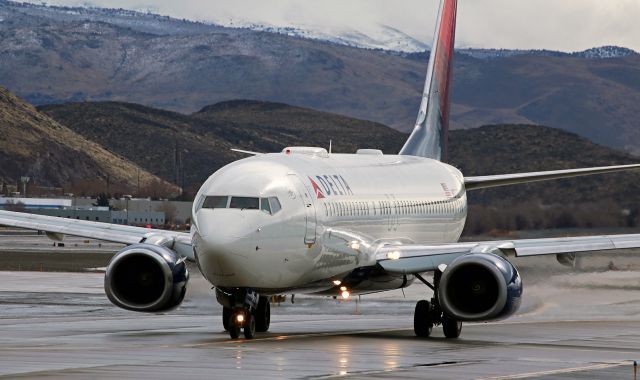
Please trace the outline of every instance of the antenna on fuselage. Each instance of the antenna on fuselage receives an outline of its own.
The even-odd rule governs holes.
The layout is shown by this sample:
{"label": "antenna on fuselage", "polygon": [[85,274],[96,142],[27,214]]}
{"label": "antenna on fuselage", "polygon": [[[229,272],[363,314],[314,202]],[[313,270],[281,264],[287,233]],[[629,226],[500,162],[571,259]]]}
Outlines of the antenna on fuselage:
{"label": "antenna on fuselage", "polygon": [[328,153],[331,154],[332,152],[332,141],[330,138],[329,148]]}

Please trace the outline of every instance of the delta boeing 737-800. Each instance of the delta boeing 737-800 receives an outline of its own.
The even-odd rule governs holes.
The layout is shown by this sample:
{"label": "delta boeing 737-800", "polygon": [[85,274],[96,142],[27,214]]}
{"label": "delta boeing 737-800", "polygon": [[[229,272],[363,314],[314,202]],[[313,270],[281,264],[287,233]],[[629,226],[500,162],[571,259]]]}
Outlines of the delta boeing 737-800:
{"label": "delta boeing 737-800", "polygon": [[419,280],[434,292],[431,299],[417,302],[413,319],[416,336],[429,337],[433,327],[441,325],[447,338],[459,337],[463,321],[487,321],[507,318],[518,310],[523,292],[521,276],[507,258],[556,254],[559,262],[570,265],[578,253],[640,248],[640,235],[623,235],[521,240],[458,242],[467,217],[467,191],[529,182],[638,169],[640,165],[632,165],[473,177],[465,177],[459,170],[443,162],[446,152],[457,7],[457,0],[442,0],[421,104],[415,128],[398,155],[387,155],[378,150],[362,149],[352,154],[334,154],[321,147],[286,147],[282,152],[266,154],[245,151],[250,157],[232,163],[212,174],[200,188],[193,205],[191,231],[185,233],[0,211],[0,224],[43,231],[53,239],[62,239],[66,234],[128,244],[112,258],[106,270],[104,285],[107,296],[117,306],[137,312],[164,312],[179,306],[184,298],[189,277],[185,261],[194,261],[202,275],[213,285],[218,302],[223,305],[223,324],[234,340],[242,332],[247,339],[270,328],[269,295],[301,293],[340,297],[404,288]]}

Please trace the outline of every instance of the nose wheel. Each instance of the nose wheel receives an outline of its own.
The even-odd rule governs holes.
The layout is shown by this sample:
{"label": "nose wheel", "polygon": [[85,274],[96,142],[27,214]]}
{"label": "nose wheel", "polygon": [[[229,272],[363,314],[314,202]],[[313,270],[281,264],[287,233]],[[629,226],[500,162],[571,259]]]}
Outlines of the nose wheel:
{"label": "nose wheel", "polygon": [[269,330],[270,324],[270,303],[268,297],[263,297],[259,298],[258,306],[253,313],[255,317],[256,327],[256,332],[265,332]]}
{"label": "nose wheel", "polygon": [[249,312],[245,310],[239,310],[231,314],[227,323],[227,330],[229,334],[231,339],[238,339],[241,331],[246,339],[252,339],[255,337],[256,329],[256,320],[254,316]]}
{"label": "nose wheel", "polygon": [[256,332],[267,332],[270,326],[270,303],[268,297],[263,296],[259,297],[255,297],[255,301],[251,304],[246,303],[242,306],[238,305],[234,308],[223,306],[222,319],[224,328],[229,334],[231,339],[235,339],[239,338],[242,332],[246,339],[251,339],[255,337]]}

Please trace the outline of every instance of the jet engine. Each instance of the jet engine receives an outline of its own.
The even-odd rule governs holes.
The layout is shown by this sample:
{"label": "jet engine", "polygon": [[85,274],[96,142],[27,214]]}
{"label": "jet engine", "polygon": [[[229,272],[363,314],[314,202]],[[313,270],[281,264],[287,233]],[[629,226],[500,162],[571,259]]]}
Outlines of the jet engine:
{"label": "jet engine", "polygon": [[168,311],[180,305],[185,296],[189,275],[185,263],[174,251],[162,246],[147,244],[135,244],[127,247],[117,253],[110,262],[107,268],[104,283],[105,292],[112,303],[124,309],[141,312],[161,312]]}
{"label": "jet engine", "polygon": [[448,315],[459,321],[483,321],[503,319],[508,317],[517,311],[520,305],[523,289],[520,276],[516,268],[507,260],[497,255],[483,253],[465,255],[454,260],[445,270],[440,279],[438,290],[438,295],[441,308]]}

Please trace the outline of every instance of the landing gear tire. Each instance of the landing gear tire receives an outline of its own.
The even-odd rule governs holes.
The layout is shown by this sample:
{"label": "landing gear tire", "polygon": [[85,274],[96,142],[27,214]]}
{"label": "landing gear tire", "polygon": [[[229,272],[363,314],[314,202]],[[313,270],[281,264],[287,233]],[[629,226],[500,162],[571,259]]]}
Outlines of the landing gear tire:
{"label": "landing gear tire", "polygon": [[462,322],[456,320],[450,317],[445,314],[442,318],[442,325],[444,334],[446,338],[452,339],[459,338],[462,330]]}
{"label": "landing gear tire", "polygon": [[246,339],[253,339],[255,335],[256,331],[256,321],[255,317],[251,314],[248,314],[247,318],[244,324],[243,332]]}
{"label": "landing gear tire", "polygon": [[227,330],[229,333],[231,339],[238,339],[238,338],[240,334],[240,329],[241,328],[236,325],[235,317],[236,318],[235,314],[232,313],[229,318],[228,321]]}
{"label": "landing gear tire", "polygon": [[229,326],[232,315],[233,314],[232,309],[225,307],[224,306],[222,316],[223,326],[225,331],[229,331]]}
{"label": "landing gear tire", "polygon": [[259,300],[258,305],[254,313],[256,326],[256,332],[265,332],[269,330],[270,324],[270,303],[268,297],[260,297]]}
{"label": "landing gear tire", "polygon": [[416,305],[414,316],[414,331],[416,336],[425,338],[430,336],[433,327],[433,323],[431,319],[431,306],[429,302],[425,300],[420,300]]}

